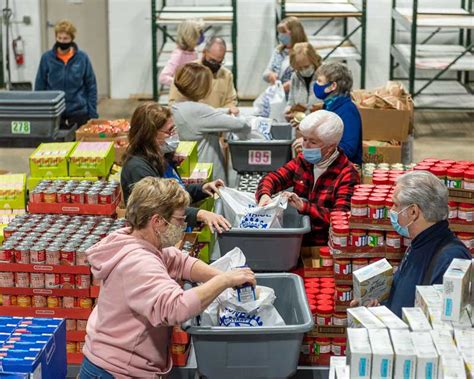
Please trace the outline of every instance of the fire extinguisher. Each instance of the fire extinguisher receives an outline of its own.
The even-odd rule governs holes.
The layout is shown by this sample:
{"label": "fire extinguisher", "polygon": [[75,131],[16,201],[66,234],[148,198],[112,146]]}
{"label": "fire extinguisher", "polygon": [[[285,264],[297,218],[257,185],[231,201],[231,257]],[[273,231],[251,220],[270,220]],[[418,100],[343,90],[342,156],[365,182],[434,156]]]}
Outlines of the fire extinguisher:
{"label": "fire extinguisher", "polygon": [[24,43],[21,36],[18,36],[17,38],[12,41],[12,45],[16,63],[18,65],[23,65],[24,63]]}

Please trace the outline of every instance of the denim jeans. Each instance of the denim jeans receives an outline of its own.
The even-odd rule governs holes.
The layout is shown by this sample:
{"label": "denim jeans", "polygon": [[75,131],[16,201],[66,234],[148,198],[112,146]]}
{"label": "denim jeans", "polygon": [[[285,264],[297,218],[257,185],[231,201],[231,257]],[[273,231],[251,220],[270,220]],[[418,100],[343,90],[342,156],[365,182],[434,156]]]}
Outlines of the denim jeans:
{"label": "denim jeans", "polygon": [[115,377],[105,370],[97,366],[85,357],[84,357],[82,365],[80,371],[79,375],[79,379],[115,379],[113,378]]}

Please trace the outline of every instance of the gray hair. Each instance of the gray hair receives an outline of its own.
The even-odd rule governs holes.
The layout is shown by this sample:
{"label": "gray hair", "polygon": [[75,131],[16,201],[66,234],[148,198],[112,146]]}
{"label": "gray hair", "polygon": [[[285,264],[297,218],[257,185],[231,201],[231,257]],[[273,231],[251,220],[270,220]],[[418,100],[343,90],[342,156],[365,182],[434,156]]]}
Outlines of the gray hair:
{"label": "gray hair", "polygon": [[336,113],[324,110],[320,110],[310,114],[303,119],[299,125],[299,129],[304,135],[313,134],[317,136],[326,145],[338,145],[342,137],[344,125],[342,120]]}
{"label": "gray hair", "polygon": [[438,177],[427,171],[412,171],[404,174],[397,179],[397,187],[396,199],[400,204],[400,208],[404,208],[415,203],[421,210],[425,219],[430,222],[438,222],[447,219],[449,214],[448,201],[448,190],[446,186]]}
{"label": "gray hair", "polygon": [[353,83],[353,79],[352,74],[347,65],[339,62],[329,62],[325,63],[318,68],[316,72],[316,76],[324,76],[328,82],[334,82],[338,85],[334,93],[336,95],[349,95],[352,89]]}
{"label": "gray hair", "polygon": [[225,41],[223,38],[216,36],[212,36],[214,37],[210,37],[206,42],[204,49],[204,51],[209,51],[215,43],[223,47],[226,52],[227,50],[227,46]]}

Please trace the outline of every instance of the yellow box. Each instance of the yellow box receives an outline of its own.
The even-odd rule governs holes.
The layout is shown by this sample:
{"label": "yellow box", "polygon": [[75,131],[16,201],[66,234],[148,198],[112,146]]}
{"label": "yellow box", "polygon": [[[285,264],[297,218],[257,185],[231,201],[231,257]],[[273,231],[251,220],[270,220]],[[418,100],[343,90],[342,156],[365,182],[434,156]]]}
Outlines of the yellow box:
{"label": "yellow box", "polygon": [[7,209],[25,209],[26,201],[26,174],[11,174],[7,175],[0,175],[0,208]]}

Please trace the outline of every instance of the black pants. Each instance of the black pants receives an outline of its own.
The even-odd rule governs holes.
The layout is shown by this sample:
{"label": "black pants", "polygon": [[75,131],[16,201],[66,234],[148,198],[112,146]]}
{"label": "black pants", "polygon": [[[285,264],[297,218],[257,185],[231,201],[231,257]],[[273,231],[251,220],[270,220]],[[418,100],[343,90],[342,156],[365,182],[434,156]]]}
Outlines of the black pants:
{"label": "black pants", "polygon": [[86,114],[79,114],[75,115],[65,115],[61,116],[60,127],[62,129],[71,129],[75,127],[77,125],[78,128],[83,125],[87,123],[87,121],[91,118]]}

